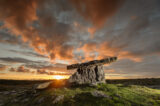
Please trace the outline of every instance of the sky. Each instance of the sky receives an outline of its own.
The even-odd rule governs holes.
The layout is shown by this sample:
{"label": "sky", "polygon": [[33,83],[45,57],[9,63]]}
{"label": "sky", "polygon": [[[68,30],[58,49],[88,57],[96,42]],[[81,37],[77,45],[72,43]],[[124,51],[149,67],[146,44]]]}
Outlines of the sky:
{"label": "sky", "polygon": [[0,0],[0,79],[53,79],[57,75],[67,78],[75,72],[75,70],[66,70],[66,66],[70,64],[79,63],[97,59],[101,59],[114,56],[118,57],[118,61],[104,66],[105,75],[107,79],[156,78],[160,77],[160,10],[160,0]]}

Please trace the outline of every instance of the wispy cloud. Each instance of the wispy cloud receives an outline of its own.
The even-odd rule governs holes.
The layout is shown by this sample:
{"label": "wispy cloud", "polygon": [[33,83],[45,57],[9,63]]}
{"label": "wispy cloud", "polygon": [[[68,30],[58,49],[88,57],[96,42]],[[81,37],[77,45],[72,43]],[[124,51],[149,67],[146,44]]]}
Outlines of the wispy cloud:
{"label": "wispy cloud", "polygon": [[28,56],[36,57],[47,58],[49,58],[47,56],[39,54],[35,52],[27,51],[13,50],[7,50],[15,53],[22,54]]}
{"label": "wispy cloud", "polygon": [[11,58],[13,57],[0,57],[0,61],[2,61],[12,63],[25,63],[36,62],[31,60],[30,60],[22,58],[17,57],[13,58],[15,57]]}

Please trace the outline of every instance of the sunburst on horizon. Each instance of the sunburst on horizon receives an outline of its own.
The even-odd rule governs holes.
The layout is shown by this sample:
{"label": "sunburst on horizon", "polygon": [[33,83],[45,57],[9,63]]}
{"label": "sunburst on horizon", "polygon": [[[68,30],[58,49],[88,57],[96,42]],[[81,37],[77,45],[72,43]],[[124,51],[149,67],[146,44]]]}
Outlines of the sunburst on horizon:
{"label": "sunburst on horizon", "polygon": [[59,75],[55,75],[51,78],[58,80],[63,79],[65,79],[65,76]]}

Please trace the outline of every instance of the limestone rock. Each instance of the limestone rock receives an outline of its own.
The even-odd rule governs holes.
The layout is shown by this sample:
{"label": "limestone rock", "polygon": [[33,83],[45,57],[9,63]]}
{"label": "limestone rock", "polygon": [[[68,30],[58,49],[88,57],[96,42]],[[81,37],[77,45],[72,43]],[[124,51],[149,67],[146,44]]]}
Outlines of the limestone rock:
{"label": "limestone rock", "polygon": [[108,64],[117,60],[117,57],[111,57],[107,58],[99,60],[95,60],[79,64],[80,63],[69,65],[67,67],[68,70],[73,69],[77,69],[77,73],[76,71],[69,79],[68,82],[72,84],[72,83],[79,84],[87,84],[96,85],[98,83],[105,83],[105,74],[103,69],[103,65],[106,64]]}
{"label": "limestone rock", "polygon": [[117,57],[110,57],[108,58],[107,58],[99,60],[95,60],[83,63],[79,64],[80,63],[76,64],[69,65],[68,64],[67,69],[72,69],[86,67],[91,66],[102,65],[107,64],[113,62],[117,60]]}
{"label": "limestone rock", "polygon": [[54,99],[53,104],[57,103],[62,100],[63,100],[64,96],[65,95],[60,95],[58,96]]}
{"label": "limestone rock", "polygon": [[92,66],[80,68],[77,69],[77,73],[76,71],[69,79],[68,82],[71,83],[83,84],[90,83],[95,83],[93,84],[101,83],[105,83],[105,74],[103,68],[103,66],[102,65],[98,65],[96,66]]}
{"label": "limestone rock", "polygon": [[38,90],[42,90],[48,88],[52,82],[47,82],[40,84],[36,86],[37,91]]}
{"label": "limestone rock", "polygon": [[111,98],[109,96],[101,91],[96,91],[98,90],[91,92],[92,96],[98,97],[109,98]]}

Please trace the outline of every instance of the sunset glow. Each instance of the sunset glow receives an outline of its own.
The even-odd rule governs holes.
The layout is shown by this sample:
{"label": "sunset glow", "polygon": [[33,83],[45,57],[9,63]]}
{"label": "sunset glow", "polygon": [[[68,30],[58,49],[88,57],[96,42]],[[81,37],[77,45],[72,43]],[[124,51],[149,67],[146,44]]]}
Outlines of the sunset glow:
{"label": "sunset glow", "polygon": [[65,77],[60,75],[54,75],[53,78],[54,79],[60,80],[61,79],[65,79]]}

